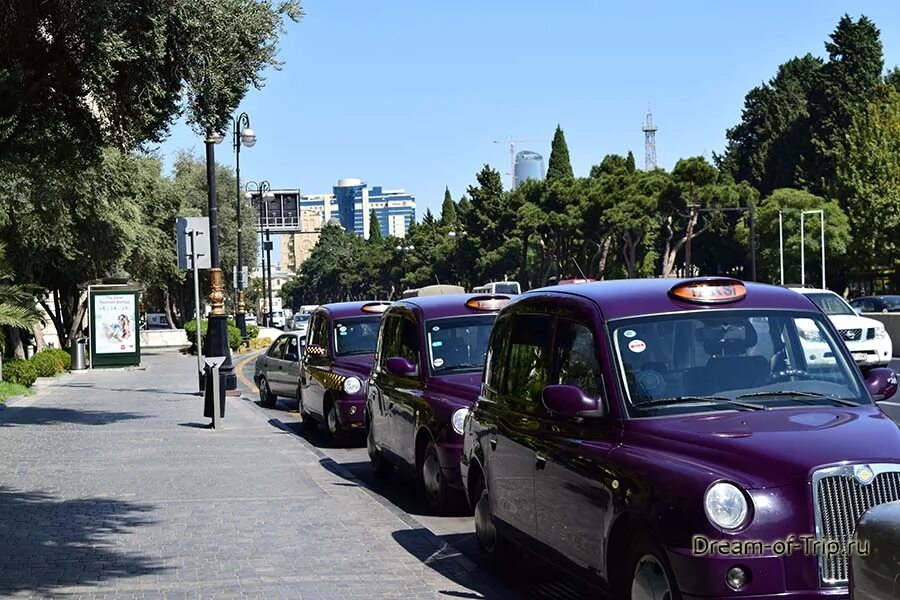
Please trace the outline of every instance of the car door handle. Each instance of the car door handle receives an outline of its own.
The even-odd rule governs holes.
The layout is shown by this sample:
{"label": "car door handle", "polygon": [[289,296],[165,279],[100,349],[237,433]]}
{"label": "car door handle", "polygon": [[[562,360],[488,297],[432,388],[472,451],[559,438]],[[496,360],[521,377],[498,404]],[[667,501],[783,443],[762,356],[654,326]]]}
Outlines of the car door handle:
{"label": "car door handle", "polygon": [[536,469],[541,470],[546,466],[546,458],[540,454],[535,453],[535,461]]}
{"label": "car door handle", "polygon": [[494,450],[496,449],[498,441],[497,438],[490,438],[489,442],[490,444],[491,449]]}

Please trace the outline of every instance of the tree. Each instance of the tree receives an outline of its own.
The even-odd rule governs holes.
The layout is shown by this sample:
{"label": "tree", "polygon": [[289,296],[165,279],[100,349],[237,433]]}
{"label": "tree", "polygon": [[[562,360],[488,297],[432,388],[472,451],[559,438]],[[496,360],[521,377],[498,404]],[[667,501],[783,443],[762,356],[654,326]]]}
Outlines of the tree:
{"label": "tree", "polygon": [[[0,241],[0,355],[7,346],[4,339],[3,330],[28,330],[39,319],[33,289],[15,282],[13,272],[5,260],[6,244]],[[10,337],[15,338],[19,337],[14,333],[10,331]]]}
{"label": "tree", "polygon": [[[827,200],[805,191],[794,189],[778,189],[762,201],[756,211],[756,230],[759,243],[758,265],[760,281],[780,282],[779,221],[779,211],[783,212],[785,283],[795,283],[800,281],[800,211],[821,209],[825,211],[826,258],[831,265],[839,265],[847,250],[850,239],[849,220],[835,200]],[[820,253],[820,224],[816,215],[807,215],[805,222],[805,249],[807,280],[818,281]],[[747,227],[740,225],[737,234],[742,243],[747,247],[749,237]]]}
{"label": "tree", "polygon": [[261,87],[263,70],[280,65],[275,56],[284,18],[298,20],[302,12],[296,0],[261,2],[254,0],[174,0],[149,4],[140,0],[88,0],[84,2],[11,0],[0,19],[0,55],[5,59],[0,74],[0,144],[4,146],[0,167],[19,166],[35,176],[48,177],[48,167],[82,168],[86,162],[97,164],[105,146],[131,151],[145,141],[160,141],[187,101],[188,121],[203,133],[208,127],[220,132],[250,85]]}
{"label": "tree", "polygon": [[451,196],[449,190],[449,188],[445,187],[445,193],[441,211],[441,220],[442,224],[450,226],[455,226],[457,222],[457,214],[456,205]]}
{"label": "tree", "polygon": [[546,177],[547,181],[570,178],[574,177],[564,133],[558,124],[551,145],[551,150]]}
{"label": "tree", "polygon": [[375,209],[370,209],[368,239],[370,242],[377,243],[383,241],[381,226],[378,220]]}

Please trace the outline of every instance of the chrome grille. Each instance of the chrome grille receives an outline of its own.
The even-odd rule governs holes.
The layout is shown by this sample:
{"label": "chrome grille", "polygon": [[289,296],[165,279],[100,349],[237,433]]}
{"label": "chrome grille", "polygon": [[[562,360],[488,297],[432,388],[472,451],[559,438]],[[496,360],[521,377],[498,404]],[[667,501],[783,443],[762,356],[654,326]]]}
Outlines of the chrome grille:
{"label": "chrome grille", "polygon": [[[813,498],[816,522],[816,537],[820,540],[837,541],[843,545],[854,539],[857,523],[864,513],[874,506],[900,499],[900,464],[872,464],[867,466],[875,475],[868,484],[859,483],[853,469],[864,465],[848,465],[819,470],[813,476]],[[846,552],[819,556],[820,581],[827,585],[842,585],[848,582],[849,558]]]}
{"label": "chrome grille", "polygon": [[839,331],[840,334],[844,340],[849,341],[856,341],[861,339],[862,335],[862,330],[858,328],[856,329],[843,329]]}

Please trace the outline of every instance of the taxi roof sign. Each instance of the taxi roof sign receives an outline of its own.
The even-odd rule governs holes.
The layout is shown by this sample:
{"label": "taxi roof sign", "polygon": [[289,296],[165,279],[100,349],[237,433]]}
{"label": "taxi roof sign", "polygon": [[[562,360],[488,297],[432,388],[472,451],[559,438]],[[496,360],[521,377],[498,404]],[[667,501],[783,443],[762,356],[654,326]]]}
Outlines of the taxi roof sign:
{"label": "taxi roof sign", "polygon": [[390,303],[386,302],[373,302],[365,304],[361,307],[362,312],[375,313],[382,313],[386,310]]}
{"label": "taxi roof sign", "polygon": [[687,302],[702,304],[717,304],[733,302],[743,299],[746,295],[746,289],[743,283],[736,279],[725,277],[710,277],[682,281],[671,288],[669,294],[675,299]]}
{"label": "taxi roof sign", "polygon": [[465,306],[470,309],[474,310],[493,311],[499,310],[511,300],[508,296],[500,295],[486,295],[484,296],[476,296],[466,301]]}

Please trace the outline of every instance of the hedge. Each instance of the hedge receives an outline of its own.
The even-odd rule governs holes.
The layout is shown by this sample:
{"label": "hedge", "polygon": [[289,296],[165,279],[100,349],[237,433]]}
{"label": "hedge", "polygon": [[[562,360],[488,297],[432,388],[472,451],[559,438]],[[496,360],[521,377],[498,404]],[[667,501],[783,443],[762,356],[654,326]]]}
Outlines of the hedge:
{"label": "hedge", "polygon": [[3,380],[9,383],[17,384],[29,387],[36,381],[38,375],[34,364],[28,360],[11,360],[3,363]]}
{"label": "hedge", "polygon": [[[241,346],[241,336],[240,331],[235,325],[233,319],[228,319],[228,334],[229,346],[233,352]],[[185,324],[185,330],[187,338],[191,344],[190,352],[195,355],[197,346],[196,339],[196,321],[191,321]],[[207,342],[207,337],[208,321],[201,321],[201,343],[205,346]]]}
{"label": "hedge", "polygon": [[33,365],[38,377],[50,377],[54,376],[63,370],[63,366],[58,357],[53,354],[42,351],[34,355],[30,360]]}

